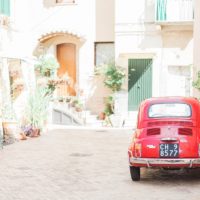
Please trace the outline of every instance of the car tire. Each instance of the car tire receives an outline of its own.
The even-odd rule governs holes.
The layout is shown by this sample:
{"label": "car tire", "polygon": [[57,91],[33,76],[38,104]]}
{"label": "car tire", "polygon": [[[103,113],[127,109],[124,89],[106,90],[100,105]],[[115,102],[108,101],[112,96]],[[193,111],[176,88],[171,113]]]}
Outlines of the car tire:
{"label": "car tire", "polygon": [[133,181],[139,181],[140,179],[140,167],[136,167],[130,166],[130,172],[132,180]]}

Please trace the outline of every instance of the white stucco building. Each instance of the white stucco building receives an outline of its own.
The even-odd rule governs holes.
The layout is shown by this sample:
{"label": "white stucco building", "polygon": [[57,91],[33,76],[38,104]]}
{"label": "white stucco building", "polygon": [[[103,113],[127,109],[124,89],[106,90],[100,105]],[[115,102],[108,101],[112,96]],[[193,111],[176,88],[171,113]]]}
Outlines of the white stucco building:
{"label": "white stucco building", "polygon": [[[188,96],[193,95],[191,85],[193,69],[193,0],[92,0],[36,0],[32,1],[22,0],[12,0],[1,17],[6,22],[2,22],[0,32],[1,36],[0,55],[2,59],[4,74],[6,63],[9,65],[9,59],[17,58],[20,62],[16,60],[14,66],[19,64],[23,66],[22,73],[28,85],[30,80],[34,81],[29,69],[31,65],[31,60],[36,56],[48,53],[57,57],[60,64],[58,75],[68,73],[74,81],[75,88],[82,89],[87,100],[87,107],[94,112],[100,112],[103,108],[103,97],[110,93],[103,85],[102,80],[95,78],[94,73],[95,66],[114,57],[117,64],[125,68],[127,75],[126,82],[123,87],[123,92],[119,95],[125,111],[136,111],[141,100],[154,96],[166,96],[171,95],[182,96]],[[77,90],[73,90],[70,95],[77,95]]]}
{"label": "white stucco building", "polygon": [[[6,18],[8,22],[6,26],[2,24],[1,37],[3,41],[0,51],[0,56],[5,60],[3,67],[7,73],[7,82],[9,82],[9,68],[15,68],[15,65],[10,66],[9,59],[20,60],[20,65],[24,62],[28,66],[27,61],[34,61],[34,57],[38,57],[44,54],[52,54],[58,59],[60,66],[58,70],[58,75],[61,76],[67,73],[73,81],[73,88],[69,93],[72,95],[78,95],[79,90],[83,91],[87,101],[87,107],[95,112],[97,106],[101,111],[103,108],[103,98],[105,91],[101,80],[96,80],[94,76],[94,71],[95,65],[100,64],[104,60],[114,58],[114,0],[105,1],[103,0],[74,0],[37,0],[33,1],[19,0],[5,0],[6,4],[7,13],[3,13],[2,18]],[[27,80],[27,84],[32,79],[25,77],[31,74],[27,69],[22,70],[23,78]],[[109,54],[102,55],[102,51],[107,52]],[[9,88],[9,83],[6,84]],[[95,101],[95,104],[90,102]],[[6,62],[7,67],[4,66]],[[97,82],[102,84],[96,84]]]}
{"label": "white stucco building", "polygon": [[[200,45],[200,1],[196,0],[194,0],[194,35],[193,33],[194,39],[194,59],[193,72],[193,76],[195,80],[196,80],[198,73],[200,70],[200,55],[199,57],[200,48],[199,43]],[[200,94],[199,93],[195,88],[193,92],[195,96],[199,97]]]}
{"label": "white stucco building", "polygon": [[191,83],[193,58],[193,0],[143,0],[139,1],[127,0],[126,3],[122,0],[116,0],[115,27],[115,53],[116,61],[127,69],[128,78],[126,87],[128,102],[128,111],[136,110],[140,101],[151,96],[188,96],[192,95]]}

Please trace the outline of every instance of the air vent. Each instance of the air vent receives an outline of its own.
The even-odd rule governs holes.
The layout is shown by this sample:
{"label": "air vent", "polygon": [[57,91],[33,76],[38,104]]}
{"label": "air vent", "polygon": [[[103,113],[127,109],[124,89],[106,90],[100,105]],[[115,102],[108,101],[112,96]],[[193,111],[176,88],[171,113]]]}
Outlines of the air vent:
{"label": "air vent", "polygon": [[160,133],[160,128],[154,128],[150,129],[147,129],[147,135],[159,135]]}
{"label": "air vent", "polygon": [[179,128],[178,131],[179,134],[182,135],[192,135],[192,129],[188,128]]}
{"label": "air vent", "polygon": [[163,126],[168,125],[183,126],[187,126],[192,127],[193,125],[193,123],[188,121],[154,121],[152,122],[148,122],[148,126]]}

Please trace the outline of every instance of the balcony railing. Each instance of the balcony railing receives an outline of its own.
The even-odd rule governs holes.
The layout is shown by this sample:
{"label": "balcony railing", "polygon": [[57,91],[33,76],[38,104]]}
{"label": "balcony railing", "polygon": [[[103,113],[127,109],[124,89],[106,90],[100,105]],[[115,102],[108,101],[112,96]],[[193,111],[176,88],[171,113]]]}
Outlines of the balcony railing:
{"label": "balcony railing", "polygon": [[193,6],[193,0],[156,0],[156,21],[159,22],[164,22],[168,23],[172,22],[192,22],[194,17]]}

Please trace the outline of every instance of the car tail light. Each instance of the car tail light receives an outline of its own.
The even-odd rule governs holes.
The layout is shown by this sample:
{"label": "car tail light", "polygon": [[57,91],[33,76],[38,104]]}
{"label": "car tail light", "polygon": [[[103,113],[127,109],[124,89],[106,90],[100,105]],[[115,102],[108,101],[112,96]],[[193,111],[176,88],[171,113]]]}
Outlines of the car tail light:
{"label": "car tail light", "polygon": [[192,135],[192,129],[188,128],[179,128],[178,130],[178,134],[183,135]]}
{"label": "car tail light", "polygon": [[160,133],[160,128],[150,128],[152,129],[147,129],[147,135],[159,135]]}
{"label": "car tail light", "polygon": [[135,149],[134,156],[137,157],[141,157],[142,146],[141,143],[136,143],[135,146],[134,151]]}

